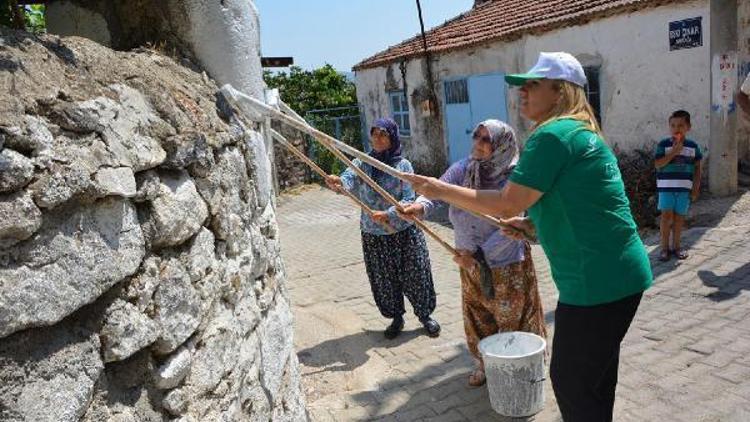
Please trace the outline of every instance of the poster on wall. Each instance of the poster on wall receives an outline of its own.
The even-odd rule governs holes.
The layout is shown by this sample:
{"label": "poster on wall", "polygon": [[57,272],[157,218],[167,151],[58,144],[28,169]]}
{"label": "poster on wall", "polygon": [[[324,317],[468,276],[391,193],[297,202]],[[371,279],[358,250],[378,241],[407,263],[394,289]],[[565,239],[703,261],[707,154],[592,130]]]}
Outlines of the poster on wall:
{"label": "poster on wall", "polygon": [[728,116],[735,111],[735,95],[738,82],[737,59],[737,52],[728,52],[715,55],[712,61],[712,111],[716,113],[720,113],[724,122],[726,123]]}
{"label": "poster on wall", "polygon": [[669,41],[670,51],[692,48],[703,46],[702,27],[702,16],[694,18],[671,22],[669,24]]}

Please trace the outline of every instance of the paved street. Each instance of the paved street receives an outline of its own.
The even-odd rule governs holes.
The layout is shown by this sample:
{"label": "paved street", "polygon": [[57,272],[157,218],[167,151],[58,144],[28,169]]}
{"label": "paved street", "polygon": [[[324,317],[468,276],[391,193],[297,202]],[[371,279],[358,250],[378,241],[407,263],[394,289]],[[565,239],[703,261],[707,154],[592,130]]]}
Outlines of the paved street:
{"label": "paved street", "polygon": [[[468,388],[466,381],[472,364],[464,343],[458,271],[448,255],[434,240],[429,243],[439,303],[434,316],[443,326],[442,336],[433,340],[424,335],[408,304],[406,331],[395,340],[386,340],[381,333],[388,322],[380,316],[372,300],[362,258],[358,226],[358,211],[343,197],[316,187],[295,195],[285,195],[279,199],[278,212],[282,249],[295,316],[295,341],[299,355],[310,415],[313,421],[390,420],[403,421],[504,421],[491,410],[486,388]],[[654,263],[656,284],[646,295],[623,346],[615,421],[750,421],[750,222],[750,216],[733,214],[730,223],[710,228],[692,228],[685,234],[683,243],[691,246],[691,257],[685,262]],[[535,245],[534,256],[551,339],[556,293],[543,252]],[[551,386],[547,380],[545,409],[529,421],[560,421]],[[447,239],[453,239],[451,230],[439,226],[438,231]],[[655,256],[653,239],[647,239],[650,253]]]}

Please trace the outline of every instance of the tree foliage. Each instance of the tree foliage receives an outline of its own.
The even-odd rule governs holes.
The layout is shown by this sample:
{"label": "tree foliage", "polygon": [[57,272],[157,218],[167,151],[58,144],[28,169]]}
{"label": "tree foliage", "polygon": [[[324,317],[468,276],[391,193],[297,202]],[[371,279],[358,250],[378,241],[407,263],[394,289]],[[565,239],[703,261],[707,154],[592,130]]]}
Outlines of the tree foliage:
{"label": "tree foliage", "polygon": [[264,72],[264,79],[269,87],[279,89],[282,100],[298,113],[303,115],[312,110],[357,105],[356,93],[354,84],[328,64],[320,68],[308,71],[293,65],[288,72],[273,73],[269,71]]}
{"label": "tree foliage", "polygon": [[[357,148],[362,148],[361,132],[355,85],[330,65],[326,65],[308,72],[296,66],[291,67],[289,72],[272,73],[268,71],[264,72],[264,79],[269,87],[279,89],[281,99],[316,128],[333,136],[337,136],[344,142]],[[312,142],[309,152],[318,165],[328,173],[339,173],[345,168],[344,164],[317,143]],[[328,110],[323,113],[318,110]],[[336,132],[338,119],[338,134]]]}
{"label": "tree foliage", "polygon": [[27,31],[37,33],[46,31],[45,10],[45,5],[41,4],[21,6],[17,6],[18,8],[17,13],[14,14],[14,5],[17,5],[17,1],[7,0],[0,0],[0,25],[12,27],[20,30],[22,25]]}

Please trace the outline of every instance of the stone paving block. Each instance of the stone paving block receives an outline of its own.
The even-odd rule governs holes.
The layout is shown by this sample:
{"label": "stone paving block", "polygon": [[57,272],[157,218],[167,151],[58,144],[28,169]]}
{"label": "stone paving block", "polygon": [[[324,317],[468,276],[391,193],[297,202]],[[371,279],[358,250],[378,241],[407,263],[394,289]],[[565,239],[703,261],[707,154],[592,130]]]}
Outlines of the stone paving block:
{"label": "stone paving block", "polygon": [[332,411],[333,418],[337,421],[356,421],[369,420],[373,418],[376,414],[375,408],[363,406],[359,407],[355,407],[342,410],[338,410]]}
{"label": "stone paving block", "polygon": [[720,420],[726,420],[730,415],[735,416],[747,407],[748,401],[746,397],[740,397],[730,393],[731,392],[724,392],[719,394],[704,403],[708,409],[713,409],[715,414],[720,415]]}
{"label": "stone paving block", "polygon": [[714,337],[706,336],[697,342],[691,343],[685,345],[685,349],[688,350],[705,355],[711,355],[716,351],[722,349],[722,345],[726,343],[726,341],[722,339],[718,339]]}
{"label": "stone paving block", "polygon": [[727,349],[722,349],[706,357],[702,362],[709,365],[716,367],[724,367],[726,366],[737,358],[737,354],[732,352]]}
{"label": "stone paving block", "polygon": [[735,363],[733,363],[723,368],[714,374],[718,377],[730,381],[736,384],[739,384],[746,381],[750,378],[750,367]]}
{"label": "stone paving block", "polygon": [[442,414],[447,412],[452,409],[455,409],[459,407],[469,404],[464,401],[464,398],[459,395],[452,394],[445,397],[439,399],[429,404],[432,410],[437,414]]}
{"label": "stone paving block", "polygon": [[396,420],[400,422],[410,422],[422,419],[427,419],[438,415],[430,408],[426,405],[421,405],[405,412],[399,412],[396,416]]}
{"label": "stone paving block", "polygon": [[480,403],[474,403],[459,407],[456,409],[467,419],[465,420],[475,421],[479,419],[479,416],[486,412],[490,404]]}
{"label": "stone paving block", "polygon": [[467,420],[465,416],[456,410],[454,409],[438,416],[432,417],[426,419],[422,419],[422,421],[427,422],[427,421],[432,422],[463,422]]}
{"label": "stone paving block", "polygon": [[311,421],[320,422],[336,422],[336,420],[332,414],[328,410],[324,409],[308,409],[309,416]]}

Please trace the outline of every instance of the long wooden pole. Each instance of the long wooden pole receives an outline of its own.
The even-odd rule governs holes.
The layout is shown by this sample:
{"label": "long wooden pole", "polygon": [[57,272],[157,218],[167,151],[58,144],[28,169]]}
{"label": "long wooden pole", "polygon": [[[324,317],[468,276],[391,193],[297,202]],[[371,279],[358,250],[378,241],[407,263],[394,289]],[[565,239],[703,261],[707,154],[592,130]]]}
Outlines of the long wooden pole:
{"label": "long wooden pole", "polygon": [[[403,173],[344,143],[324,133],[318,131],[311,127],[293,110],[283,102],[279,101],[279,105],[282,112],[280,118],[286,122],[290,117],[283,114],[285,113],[291,116],[291,119],[297,120],[293,126],[319,139],[325,139],[320,143],[332,143],[335,148],[342,150],[376,168],[400,180],[409,182],[405,178]],[[454,204],[450,204],[453,206],[471,214],[497,227],[514,231],[519,233],[529,240],[533,240],[534,237],[523,230],[511,225],[500,219],[487,215],[475,212]],[[276,111],[262,103],[249,97],[253,101],[253,105],[264,106],[271,110]],[[304,122],[307,127],[303,128],[295,124]],[[315,132],[319,132],[321,136],[319,138]]]}
{"label": "long wooden pole", "polygon": [[[392,205],[397,208],[401,208],[401,204],[388,192],[381,187],[347,157],[333,145],[333,141],[340,142],[332,137],[311,127],[302,117],[295,113],[290,113],[291,115],[287,115],[235,89],[229,85],[223,85],[222,90],[229,101],[236,102],[239,109],[243,110],[242,105],[243,101],[270,116],[315,137],[322,145],[331,151],[334,155],[345,163],[366,183],[380,194]],[[460,254],[448,243],[432,230],[421,220],[414,220],[415,225],[430,236],[454,256],[460,256]],[[389,166],[384,166],[395,171],[399,174],[402,174]]]}
{"label": "long wooden pole", "polygon": [[[401,208],[401,204],[388,192],[381,187],[347,157],[329,141],[341,142],[313,128],[296,113],[282,102],[280,102],[281,106],[291,111],[291,117],[281,113],[277,113],[284,117],[282,120],[286,122],[290,120],[303,125],[303,131],[309,133],[311,129],[319,142],[341,160],[359,176],[362,180],[379,193],[390,203],[397,208]],[[415,219],[414,222],[417,226],[440,244],[449,252],[455,256],[461,255],[454,248],[431,229],[421,220]],[[386,167],[395,171],[399,174],[403,174],[387,165]],[[314,132],[319,133],[326,136],[317,137]],[[269,109],[276,111],[275,109],[269,107]],[[360,152],[353,148],[351,149]],[[403,181],[403,178],[398,179]],[[369,158],[372,157],[365,155]]]}
{"label": "long wooden pole", "polygon": [[[304,154],[296,148],[282,135],[275,130],[271,129],[271,133],[273,138],[308,166],[315,172],[324,179],[328,177],[328,174]],[[374,213],[371,209],[352,193],[345,190],[339,191],[354,202],[367,214],[372,217]],[[390,234],[395,233],[395,230],[387,223],[382,223],[382,224]]]}

